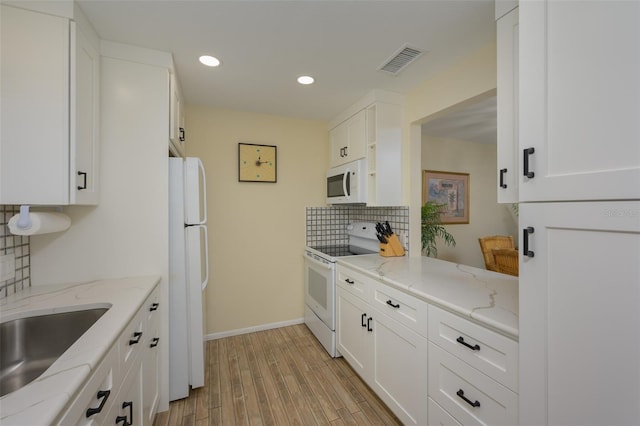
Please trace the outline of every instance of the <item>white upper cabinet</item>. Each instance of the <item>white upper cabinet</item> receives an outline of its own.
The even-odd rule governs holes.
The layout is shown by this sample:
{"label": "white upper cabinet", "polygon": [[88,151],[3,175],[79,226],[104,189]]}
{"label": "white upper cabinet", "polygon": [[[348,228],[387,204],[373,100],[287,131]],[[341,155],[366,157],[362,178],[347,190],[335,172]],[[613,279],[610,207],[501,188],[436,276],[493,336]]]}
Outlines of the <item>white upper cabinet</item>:
{"label": "white upper cabinet", "polygon": [[330,131],[330,167],[335,167],[358,159],[365,158],[366,154],[366,115],[364,109],[347,120],[341,123]]}
{"label": "white upper cabinet", "polygon": [[184,106],[181,89],[175,72],[172,71],[170,81],[170,116],[169,139],[170,143],[169,147],[172,154],[177,157],[185,157],[185,150],[186,134],[184,122]]}
{"label": "white upper cabinet", "polygon": [[519,201],[640,199],[640,1],[602,2],[522,1],[519,7],[520,32],[520,85],[520,124],[519,139],[520,172]]}
{"label": "white upper cabinet", "polygon": [[497,197],[499,203],[518,203],[518,151],[518,62],[519,58],[518,51],[518,7],[497,19],[497,166],[498,180]]}
{"label": "white upper cabinet", "polygon": [[81,30],[69,19],[28,10],[1,5],[1,89],[0,204],[41,204],[45,205],[98,204],[98,175],[99,135],[98,131],[99,111],[99,55]]}

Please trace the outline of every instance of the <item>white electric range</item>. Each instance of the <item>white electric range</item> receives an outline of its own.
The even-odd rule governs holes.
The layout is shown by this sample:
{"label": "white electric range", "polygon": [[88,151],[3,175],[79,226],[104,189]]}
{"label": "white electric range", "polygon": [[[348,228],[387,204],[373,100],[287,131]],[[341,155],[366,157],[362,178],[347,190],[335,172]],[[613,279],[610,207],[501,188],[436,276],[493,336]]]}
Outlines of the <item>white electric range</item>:
{"label": "white electric range", "polygon": [[348,245],[337,245],[312,247],[306,246],[305,251],[305,323],[312,332],[332,357],[340,356],[336,348],[336,314],[335,310],[336,300],[336,258],[340,257],[375,253],[379,252],[379,241],[376,235],[376,224],[369,222],[358,222],[347,225]]}

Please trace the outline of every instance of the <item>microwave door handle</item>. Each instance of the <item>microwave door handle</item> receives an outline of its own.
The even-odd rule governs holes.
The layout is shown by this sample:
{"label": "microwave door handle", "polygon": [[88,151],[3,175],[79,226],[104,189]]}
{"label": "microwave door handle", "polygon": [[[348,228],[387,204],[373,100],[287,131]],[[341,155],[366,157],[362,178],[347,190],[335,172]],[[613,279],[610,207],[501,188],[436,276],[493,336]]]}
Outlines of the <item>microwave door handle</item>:
{"label": "microwave door handle", "polygon": [[350,196],[349,189],[347,186],[347,182],[349,181],[350,171],[349,169],[346,169],[343,176],[343,194],[344,192],[346,198],[348,199]]}

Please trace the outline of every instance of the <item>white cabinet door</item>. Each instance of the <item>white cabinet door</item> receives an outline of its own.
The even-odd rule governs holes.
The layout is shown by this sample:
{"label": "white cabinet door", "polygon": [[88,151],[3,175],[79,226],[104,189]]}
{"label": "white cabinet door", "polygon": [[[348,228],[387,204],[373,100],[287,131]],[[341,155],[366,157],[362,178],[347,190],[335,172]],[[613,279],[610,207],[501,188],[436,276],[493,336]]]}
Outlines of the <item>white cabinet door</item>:
{"label": "white cabinet door", "polygon": [[133,368],[125,378],[119,391],[115,397],[113,404],[107,414],[104,423],[106,425],[118,425],[122,426],[131,425],[150,425],[150,423],[143,421],[142,405],[141,401],[142,393],[142,370],[139,368]]}
{"label": "white cabinet door", "polygon": [[423,425],[427,423],[427,340],[390,318],[376,311],[373,316],[372,332],[374,361],[370,368],[372,376],[372,387],[380,397],[400,419],[404,424]]}
{"label": "white cabinet door", "polygon": [[[520,32],[520,133],[520,154],[521,169],[519,189],[520,201],[640,199],[640,58],[640,1],[522,1],[519,8]],[[535,149],[525,157],[524,149]],[[533,174],[531,178],[523,176],[527,171]]]}
{"label": "white cabinet door", "polygon": [[520,268],[519,294],[520,302],[519,324],[520,330],[520,425],[623,425],[640,424],[640,268],[640,201],[628,202],[548,203],[520,204],[520,225],[534,230],[520,241],[521,249],[533,252],[533,257],[522,256]]}
{"label": "white cabinet door", "polygon": [[497,154],[498,180],[497,197],[499,203],[518,203],[518,182],[519,178],[518,161],[518,63],[519,59],[518,48],[518,9],[516,8],[497,20]]}
{"label": "white cabinet door", "polygon": [[330,167],[334,167],[352,161],[366,157],[366,112],[363,110],[341,123],[330,131]]}
{"label": "white cabinet door", "polygon": [[370,338],[370,333],[372,321],[371,316],[371,309],[365,302],[341,288],[337,287],[336,325],[337,349],[349,363],[356,372],[366,381],[368,381],[373,357],[372,350],[372,342]]}
{"label": "white cabinet door", "polygon": [[68,19],[1,5],[1,27],[0,48],[2,55],[0,74],[1,92],[0,196],[0,204],[67,204],[69,199],[69,70],[70,55]]}
{"label": "white cabinet door", "polygon": [[71,204],[97,205],[99,192],[99,117],[100,58],[99,53],[79,27],[72,22],[71,27],[72,57],[70,102],[71,100],[70,151],[70,186],[69,191]]}
{"label": "white cabinet door", "polygon": [[170,149],[173,148],[173,155],[181,157],[185,156],[185,149],[186,137],[184,125],[184,107],[181,90],[176,74],[175,72],[171,74],[170,83],[170,123],[169,127],[170,145]]}

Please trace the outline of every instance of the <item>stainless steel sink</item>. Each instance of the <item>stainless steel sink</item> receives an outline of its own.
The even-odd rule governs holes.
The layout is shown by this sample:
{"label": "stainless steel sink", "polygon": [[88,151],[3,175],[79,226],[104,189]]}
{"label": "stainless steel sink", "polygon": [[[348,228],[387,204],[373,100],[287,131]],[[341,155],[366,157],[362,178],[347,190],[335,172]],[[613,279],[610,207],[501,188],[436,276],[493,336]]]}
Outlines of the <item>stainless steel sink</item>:
{"label": "stainless steel sink", "polygon": [[70,312],[28,317],[5,322],[0,325],[0,397],[19,389],[37,378],[50,366],[108,310],[107,308],[92,309]]}

